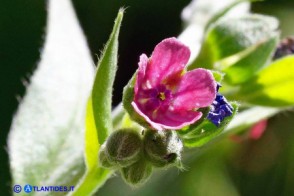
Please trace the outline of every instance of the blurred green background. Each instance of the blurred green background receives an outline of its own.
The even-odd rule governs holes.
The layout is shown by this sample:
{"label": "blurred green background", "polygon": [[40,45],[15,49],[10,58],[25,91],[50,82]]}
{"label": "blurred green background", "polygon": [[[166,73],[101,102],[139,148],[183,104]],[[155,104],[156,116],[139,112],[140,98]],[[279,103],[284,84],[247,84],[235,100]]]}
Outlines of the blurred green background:
{"label": "blurred green background", "polygon": [[[241,142],[237,143],[227,138],[220,141],[211,148],[205,149],[202,155],[198,149],[186,153],[188,158],[184,161],[188,171],[182,172],[175,169],[156,173],[144,187],[134,190],[126,186],[119,177],[113,178],[100,190],[99,195],[215,195],[294,195],[294,145],[293,112],[285,112],[269,120],[269,127],[263,137],[257,141],[246,140],[246,135],[240,136],[244,138]],[[124,19],[120,37],[119,60],[119,69],[115,84],[114,99],[114,105],[120,102],[122,89],[135,70],[139,55],[144,52],[150,54],[157,43],[166,37],[177,36],[181,31],[183,26],[180,17],[180,12],[191,0],[139,0],[72,0],[93,56],[93,61],[97,61],[96,54],[99,54],[110,33],[116,13],[121,5],[128,8]],[[11,193],[9,167],[6,146],[6,140],[13,115],[21,98],[24,94],[26,84],[38,63],[44,40],[46,21],[46,1],[36,0],[0,0],[0,95],[0,187],[1,195],[7,195]],[[282,37],[293,34],[294,4],[293,0],[268,0],[263,2],[253,3],[252,11],[277,16],[281,20]]]}

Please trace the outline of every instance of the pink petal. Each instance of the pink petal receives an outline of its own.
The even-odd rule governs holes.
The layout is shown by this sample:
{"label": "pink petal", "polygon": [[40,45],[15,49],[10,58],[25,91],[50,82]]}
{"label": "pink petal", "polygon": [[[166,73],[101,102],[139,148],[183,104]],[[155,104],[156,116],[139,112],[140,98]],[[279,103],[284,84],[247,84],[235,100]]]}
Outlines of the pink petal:
{"label": "pink petal", "polygon": [[195,122],[201,118],[202,117],[202,113],[197,111],[172,111],[168,110],[164,112],[158,111],[158,115],[156,121],[159,124],[165,129],[176,129],[174,130],[180,129]]}
{"label": "pink petal", "polygon": [[265,120],[262,120],[253,125],[250,130],[249,135],[250,133],[249,137],[252,139],[257,140],[262,136],[265,131],[267,127],[267,119],[263,119]]}
{"label": "pink petal", "polygon": [[180,42],[175,38],[168,38],[159,43],[155,48],[152,54],[151,59],[151,60],[148,65],[146,72],[146,78],[144,79],[148,80],[153,87],[164,81],[167,77],[171,75],[182,71],[187,63],[189,59],[190,55],[190,51],[189,48]]}
{"label": "pink petal", "polygon": [[212,104],[216,96],[216,83],[213,76],[210,71],[203,69],[199,68],[188,72],[183,76],[180,82],[177,90],[174,96],[173,107],[177,110],[191,110],[196,109],[202,107],[206,107]]}
{"label": "pink petal", "polygon": [[138,91],[138,90],[143,83],[147,65],[148,65],[148,57],[144,54],[143,54],[140,56],[140,60],[138,64],[139,65],[137,77],[134,90],[135,92],[136,95]]}
{"label": "pink petal", "polygon": [[146,115],[139,109],[138,105],[134,102],[131,103],[137,113],[145,119],[154,129],[158,130],[162,130],[162,127],[158,124],[154,122]]}
{"label": "pink petal", "polygon": [[156,115],[154,119],[151,119],[152,115],[147,115],[145,114],[150,112],[146,111],[141,111],[135,102],[132,102],[132,105],[137,113],[143,117],[153,128],[160,131],[166,129],[170,129],[175,130],[180,129],[195,122],[201,118],[202,114],[201,112],[195,111],[178,111],[164,110],[166,111],[161,110],[157,111]]}

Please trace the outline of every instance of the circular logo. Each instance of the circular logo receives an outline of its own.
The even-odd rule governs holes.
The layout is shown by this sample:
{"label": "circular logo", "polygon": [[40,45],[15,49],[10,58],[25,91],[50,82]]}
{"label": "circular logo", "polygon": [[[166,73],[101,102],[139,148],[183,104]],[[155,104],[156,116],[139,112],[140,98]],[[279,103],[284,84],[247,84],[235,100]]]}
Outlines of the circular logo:
{"label": "circular logo", "polygon": [[20,193],[22,189],[23,188],[19,185],[14,185],[13,190],[15,193]]}
{"label": "circular logo", "polygon": [[32,188],[33,189],[31,185],[28,184],[23,187],[25,188],[23,188],[26,193],[28,193],[32,192]]}

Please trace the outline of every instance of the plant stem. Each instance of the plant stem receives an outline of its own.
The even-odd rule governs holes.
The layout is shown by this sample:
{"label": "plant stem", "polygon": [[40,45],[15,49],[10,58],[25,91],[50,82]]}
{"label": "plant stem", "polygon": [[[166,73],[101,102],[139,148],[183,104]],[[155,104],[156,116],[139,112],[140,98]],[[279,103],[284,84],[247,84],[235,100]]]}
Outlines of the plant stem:
{"label": "plant stem", "polygon": [[101,168],[94,168],[96,169],[89,170],[85,175],[81,181],[82,183],[78,185],[74,191],[68,195],[74,196],[78,196],[82,195],[86,196],[89,195],[93,195],[107,180],[111,175],[113,171]]}

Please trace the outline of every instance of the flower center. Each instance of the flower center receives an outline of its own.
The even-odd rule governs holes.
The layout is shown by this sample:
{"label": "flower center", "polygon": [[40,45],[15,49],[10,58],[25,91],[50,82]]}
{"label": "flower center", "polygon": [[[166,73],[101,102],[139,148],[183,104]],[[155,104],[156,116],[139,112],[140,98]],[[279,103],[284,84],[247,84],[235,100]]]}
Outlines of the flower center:
{"label": "flower center", "polygon": [[160,92],[157,96],[157,98],[158,98],[162,101],[163,101],[167,98],[166,97],[164,92]]}

